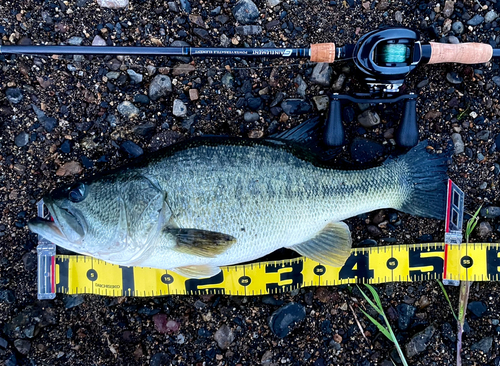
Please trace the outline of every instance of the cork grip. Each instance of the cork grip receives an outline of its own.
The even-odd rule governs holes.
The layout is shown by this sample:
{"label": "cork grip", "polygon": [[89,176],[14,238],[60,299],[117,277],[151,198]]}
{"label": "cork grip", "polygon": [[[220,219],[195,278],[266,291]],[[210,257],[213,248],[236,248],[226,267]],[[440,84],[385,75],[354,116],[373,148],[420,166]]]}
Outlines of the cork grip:
{"label": "cork grip", "polygon": [[488,44],[476,43],[450,44],[445,44],[433,42],[430,42],[431,48],[431,56],[428,64],[446,63],[448,62],[452,63],[473,64],[488,62],[492,58],[493,52],[492,46]]}
{"label": "cork grip", "polygon": [[322,43],[320,44],[312,44],[310,48],[311,50],[310,60],[313,62],[330,63],[334,62],[335,58],[335,43]]}

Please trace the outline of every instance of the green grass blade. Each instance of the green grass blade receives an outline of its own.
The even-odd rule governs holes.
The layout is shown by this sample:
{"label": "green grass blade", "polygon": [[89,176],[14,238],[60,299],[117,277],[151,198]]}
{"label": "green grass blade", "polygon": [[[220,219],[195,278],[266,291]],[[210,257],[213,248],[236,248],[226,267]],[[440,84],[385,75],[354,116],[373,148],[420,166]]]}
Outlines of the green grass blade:
{"label": "green grass blade", "polygon": [[451,301],[444,286],[440,280],[437,280],[437,282],[441,288],[442,292],[443,292],[444,296],[448,303],[453,316],[457,322],[458,320],[457,316],[455,313],[452,306]]}
{"label": "green grass blade", "polygon": [[478,216],[482,207],[482,205],[481,205],[472,217],[472,218],[468,220],[467,224],[466,233],[467,243],[468,241],[468,239],[477,225],[478,221],[479,221]]}
{"label": "green grass blade", "polygon": [[371,285],[367,284],[364,285],[370,290],[370,291],[377,304],[379,309],[382,311],[383,311],[383,309],[380,298],[378,294],[375,289]]}
{"label": "green grass blade", "polygon": [[362,309],[359,310],[378,328],[380,332],[386,336],[390,341],[394,342],[394,341],[389,332],[382,324],[375,319]]}
{"label": "green grass blade", "polygon": [[361,293],[365,299],[370,305],[372,308],[376,310],[378,314],[383,316],[383,308],[381,307],[379,308],[358,285],[358,288]]}

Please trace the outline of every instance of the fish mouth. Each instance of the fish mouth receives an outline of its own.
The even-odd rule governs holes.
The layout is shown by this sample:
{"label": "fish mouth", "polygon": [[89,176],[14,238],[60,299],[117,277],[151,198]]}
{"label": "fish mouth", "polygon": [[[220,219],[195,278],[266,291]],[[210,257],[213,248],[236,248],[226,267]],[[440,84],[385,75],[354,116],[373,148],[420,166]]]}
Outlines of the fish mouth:
{"label": "fish mouth", "polygon": [[75,249],[74,246],[82,244],[86,229],[85,221],[73,210],[68,207],[65,207],[64,202],[60,205],[57,204],[49,197],[44,198],[44,203],[48,210],[51,219],[46,219],[38,217],[33,219],[28,222],[28,226],[31,231],[58,245],[62,246],[68,249]]}

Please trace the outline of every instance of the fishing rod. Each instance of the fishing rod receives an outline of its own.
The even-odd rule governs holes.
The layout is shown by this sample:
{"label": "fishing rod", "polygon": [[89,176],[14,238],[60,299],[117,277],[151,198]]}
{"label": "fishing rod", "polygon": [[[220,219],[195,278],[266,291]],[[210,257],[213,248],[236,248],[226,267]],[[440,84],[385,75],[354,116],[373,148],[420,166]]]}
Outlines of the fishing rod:
{"label": "fishing rod", "polygon": [[399,88],[403,85],[408,74],[420,65],[446,63],[476,64],[489,62],[493,58],[500,58],[500,49],[493,49],[491,45],[479,43],[446,44],[434,42],[422,45],[418,32],[407,28],[386,28],[372,31],[362,36],[356,44],[336,47],[334,43],[311,44],[309,48],[234,48],[114,46],[18,45],[0,45],[0,54],[49,55],[57,54],[64,55],[121,55],[156,56],[228,57],[307,58],[312,62],[333,63],[334,61],[353,60],[358,76],[367,87],[368,92],[358,92],[351,95],[331,94],[330,99],[330,110],[325,124],[324,141],[329,146],[341,146],[345,144],[345,133],[341,118],[342,102],[377,104],[404,102],[403,117],[395,134],[395,139],[399,146],[414,147],[418,141],[418,127],[416,119],[416,94],[399,94]]}

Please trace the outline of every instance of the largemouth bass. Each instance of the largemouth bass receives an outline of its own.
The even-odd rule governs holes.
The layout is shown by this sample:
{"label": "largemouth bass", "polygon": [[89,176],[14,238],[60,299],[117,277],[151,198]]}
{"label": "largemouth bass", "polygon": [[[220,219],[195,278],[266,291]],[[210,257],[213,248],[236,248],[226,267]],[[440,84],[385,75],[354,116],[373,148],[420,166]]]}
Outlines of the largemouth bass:
{"label": "largemouth bass", "polygon": [[53,218],[53,222],[35,218],[28,223],[30,229],[61,247],[120,265],[150,267],[172,270],[187,277],[196,278],[213,276],[220,271],[219,267],[254,260],[283,247],[292,249],[316,261],[337,267],[342,266],[349,255],[352,241],[349,228],[342,220],[363,213],[384,208],[391,208],[415,215],[440,219],[444,218],[445,206],[447,157],[426,153],[426,143],[421,143],[403,156],[388,160],[380,166],[364,170],[338,170],[323,163],[295,144],[282,140],[249,140],[233,138],[201,138],[175,145],[135,166],[116,171],[107,175],[54,190],[44,201]]}

